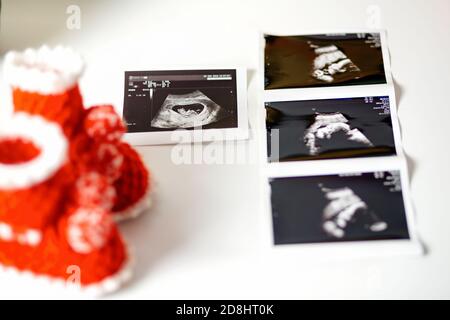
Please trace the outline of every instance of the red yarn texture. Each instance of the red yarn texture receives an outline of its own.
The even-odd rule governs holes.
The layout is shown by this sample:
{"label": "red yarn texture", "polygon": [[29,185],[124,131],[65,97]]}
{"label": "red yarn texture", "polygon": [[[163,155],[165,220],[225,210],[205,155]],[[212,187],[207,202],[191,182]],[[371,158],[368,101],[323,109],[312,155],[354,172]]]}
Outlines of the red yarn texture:
{"label": "red yarn texture", "polygon": [[63,93],[55,95],[44,95],[23,91],[17,88],[13,90],[13,98],[14,110],[18,112],[22,111],[34,115],[39,115],[50,121],[60,124],[63,131],[70,138],[79,133],[78,131],[85,113],[81,96],[77,85],[75,87]]}
{"label": "red yarn texture", "polygon": [[127,144],[123,143],[118,145],[119,150],[124,156],[123,164],[121,169],[122,175],[115,181],[114,186],[118,195],[123,195],[118,197],[113,209],[114,212],[119,212],[128,208],[130,200],[134,203],[140,200],[145,194],[147,192],[149,180],[149,174],[146,170],[142,162],[137,160],[141,159],[137,152]]}
{"label": "red yarn texture", "polygon": [[[119,140],[125,129],[111,106],[101,106],[88,109],[84,108],[78,86],[57,95],[44,95],[26,92],[17,88],[13,89],[13,100],[15,111],[38,115],[53,123],[59,124],[69,143],[66,163],[51,177],[45,181],[28,188],[18,189],[0,189],[0,224],[8,224],[15,235],[23,233],[31,229],[40,231],[42,238],[36,246],[22,243],[16,239],[0,239],[0,264],[65,280],[71,276],[71,266],[79,267],[81,284],[86,285],[96,283],[117,273],[124,265],[128,258],[126,247],[116,225],[112,222],[104,241],[92,241],[97,245],[82,253],[76,250],[70,240],[69,232],[71,219],[81,208],[85,210],[99,209],[114,215],[132,207],[147,194],[149,187],[149,174],[140,157],[129,145]],[[15,165],[29,161],[39,155],[40,151],[32,142],[16,137],[0,140],[0,165]],[[85,177],[85,182],[100,181],[101,185],[91,190],[80,189],[80,177]],[[87,222],[94,225],[104,222],[89,218]],[[107,195],[108,185],[115,193]],[[99,197],[92,193],[98,192]]]}
{"label": "red yarn texture", "polygon": [[[41,116],[48,120],[59,124],[70,141],[70,159],[74,167],[80,170],[77,175],[90,170],[106,170],[108,166],[99,159],[95,154],[101,144],[111,144],[120,150],[123,161],[123,168],[117,170],[117,180],[114,184],[118,195],[114,207],[113,214],[119,214],[137,203],[149,190],[149,174],[140,157],[129,145],[119,140],[125,131],[120,117],[114,112],[114,108],[110,105],[96,106],[88,109],[84,108],[78,86],[75,87],[61,94],[44,96],[39,94],[26,92],[16,88],[13,93],[14,110]],[[94,131],[94,136],[88,135],[88,129],[99,122],[105,122],[101,120],[94,121],[88,116],[98,109],[116,119],[116,126],[110,126],[105,123],[106,131],[104,135]],[[107,134],[117,132],[115,139],[108,139]],[[126,189],[128,185],[134,188]]]}
{"label": "red yarn texture", "polygon": [[[40,154],[40,149],[31,142],[26,139],[20,138],[14,138],[10,139],[0,139],[0,163],[5,164],[16,164],[25,163],[35,158]],[[12,149],[15,152],[11,152]]]}

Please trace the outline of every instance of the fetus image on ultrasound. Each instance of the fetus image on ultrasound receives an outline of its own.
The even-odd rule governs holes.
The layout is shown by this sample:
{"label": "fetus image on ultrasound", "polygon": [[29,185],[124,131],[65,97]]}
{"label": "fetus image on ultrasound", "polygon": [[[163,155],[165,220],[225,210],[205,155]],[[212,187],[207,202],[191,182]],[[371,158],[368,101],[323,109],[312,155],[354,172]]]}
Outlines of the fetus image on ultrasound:
{"label": "fetus image on ultrasound", "polygon": [[356,172],[338,175],[303,176],[295,177],[282,177],[271,179],[270,184],[271,190],[273,234],[275,244],[311,243],[405,239],[409,239],[409,233],[399,171],[381,171],[360,173]]}
{"label": "fetus image on ultrasound", "polygon": [[340,132],[344,133],[348,141],[356,142],[367,147],[373,147],[372,142],[357,128],[351,128],[346,117],[342,113],[338,112],[336,113],[316,113],[313,124],[306,129],[303,140],[308,149],[310,155],[315,155],[319,154],[321,149],[320,140],[327,139],[331,139],[333,134]]}
{"label": "fetus image on ultrasound", "polygon": [[326,188],[321,185],[319,185],[326,198],[329,202],[322,211],[322,227],[325,233],[333,238],[340,239],[346,235],[346,228],[351,224],[355,224],[360,218],[368,222],[361,226],[371,232],[380,232],[385,230],[388,228],[388,224],[377,216],[359,196],[354,193],[352,189],[346,187],[335,189]]}
{"label": "fetus image on ultrasound", "polygon": [[360,70],[337,46],[333,45],[324,46],[320,46],[310,43],[310,47],[313,49],[316,56],[313,62],[313,66],[312,70],[311,75],[318,80],[328,83],[335,81],[333,76],[337,73],[355,72],[359,72]]}
{"label": "fetus image on ultrasound", "polygon": [[264,90],[292,88],[320,87],[336,86],[382,84],[386,82],[380,33],[348,33],[346,34],[321,34],[290,36],[265,35],[264,60]]}
{"label": "fetus image on ultrasound", "polygon": [[187,94],[169,94],[164,101],[161,108],[155,118],[151,122],[151,126],[157,128],[163,128],[167,129],[174,128],[190,128],[200,126],[204,126],[216,122],[220,120],[221,110],[221,106],[213,101],[199,90],[196,90]]}

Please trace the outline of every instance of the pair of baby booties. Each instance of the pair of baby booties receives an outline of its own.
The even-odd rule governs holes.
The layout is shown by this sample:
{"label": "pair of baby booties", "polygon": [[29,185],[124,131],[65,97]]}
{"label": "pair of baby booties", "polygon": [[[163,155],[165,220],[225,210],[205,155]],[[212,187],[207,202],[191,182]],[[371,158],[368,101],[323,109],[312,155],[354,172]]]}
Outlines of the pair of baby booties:
{"label": "pair of baby booties", "polygon": [[[66,47],[42,48],[7,53],[4,62],[4,78],[12,89],[13,114],[0,120],[0,268],[30,273],[35,276],[74,286],[95,295],[113,291],[129,278],[131,257],[116,225],[116,221],[136,216],[149,207],[150,176],[140,157],[132,147],[120,139],[126,130],[121,119],[110,104],[84,108],[78,84],[84,68],[83,60],[76,52]],[[79,271],[74,277],[73,270]]]}

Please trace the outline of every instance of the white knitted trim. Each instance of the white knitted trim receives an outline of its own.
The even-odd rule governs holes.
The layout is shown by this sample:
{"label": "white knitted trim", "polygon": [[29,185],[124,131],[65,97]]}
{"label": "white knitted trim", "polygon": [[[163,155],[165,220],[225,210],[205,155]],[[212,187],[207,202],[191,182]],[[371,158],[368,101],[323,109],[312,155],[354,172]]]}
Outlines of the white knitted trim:
{"label": "white knitted trim", "polygon": [[25,138],[35,144],[40,150],[40,154],[28,162],[16,164],[4,164],[0,163],[0,189],[12,189],[27,188],[40,183],[52,176],[66,162],[68,143],[66,138],[58,125],[49,122],[39,116],[33,116],[20,112],[15,114],[11,117],[0,121],[0,140],[3,139]]}
{"label": "white knitted trim", "polygon": [[38,49],[28,49],[22,52],[13,51],[6,54],[3,71],[4,70],[5,81],[14,88],[18,88],[24,91],[31,92],[35,92],[46,95],[62,93],[76,85],[84,70],[84,62],[80,55],[70,48],[61,46],[50,48],[45,45]]}
{"label": "white knitted trim", "polygon": [[152,203],[151,194],[152,188],[149,181],[149,183],[147,187],[147,189],[143,196],[134,204],[130,207],[122,211],[113,213],[113,217],[116,222],[121,222],[125,220],[136,218],[143,212],[151,207]]}
{"label": "white knitted trim", "polygon": [[[58,278],[42,274],[37,274],[28,270],[20,270],[14,267],[0,265],[0,272],[13,273],[21,277],[30,277],[37,281],[44,282],[48,286],[55,289],[65,289],[69,292],[84,298],[85,297],[94,298],[111,293],[116,291],[127,282],[131,278],[134,261],[132,250],[129,248],[128,258],[117,272],[97,283],[86,285],[77,285]],[[81,269],[81,277],[83,271]]]}

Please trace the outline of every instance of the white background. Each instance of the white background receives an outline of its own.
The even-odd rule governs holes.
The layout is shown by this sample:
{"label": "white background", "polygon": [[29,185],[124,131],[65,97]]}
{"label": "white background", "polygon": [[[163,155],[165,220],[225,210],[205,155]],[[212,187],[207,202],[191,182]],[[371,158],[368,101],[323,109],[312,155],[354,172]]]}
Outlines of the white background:
{"label": "white background", "polygon": [[[255,74],[258,64],[258,32],[304,33],[311,29],[358,28],[373,27],[374,18],[368,13],[380,10],[380,27],[387,29],[404,145],[411,173],[411,192],[417,215],[419,231],[428,251],[426,256],[327,261],[305,261],[294,254],[284,258],[262,260],[259,247],[260,204],[263,200],[258,187],[258,166],[254,164],[222,165],[174,165],[171,160],[171,146],[139,147],[139,151],[151,169],[157,184],[153,209],[137,220],[125,223],[121,228],[129,242],[134,245],[137,262],[133,279],[128,285],[109,298],[255,298],[450,298],[450,214],[449,210],[450,156],[448,138],[450,108],[448,96],[450,81],[450,1],[242,1],[59,1],[5,0],[2,7],[0,49],[2,57],[7,50],[38,46],[44,43],[72,45],[84,55],[88,68],[80,84],[86,104],[114,102],[120,111],[124,69],[172,68],[206,64],[243,65],[249,69],[249,88],[248,99],[251,124],[258,105]],[[59,298],[64,296],[49,287],[9,275],[1,275],[0,280],[0,298]],[[67,30],[65,9],[71,4],[79,5],[82,13],[81,30]],[[253,138],[240,144],[256,155],[257,141]],[[3,114],[8,108],[3,94],[0,109]]]}

